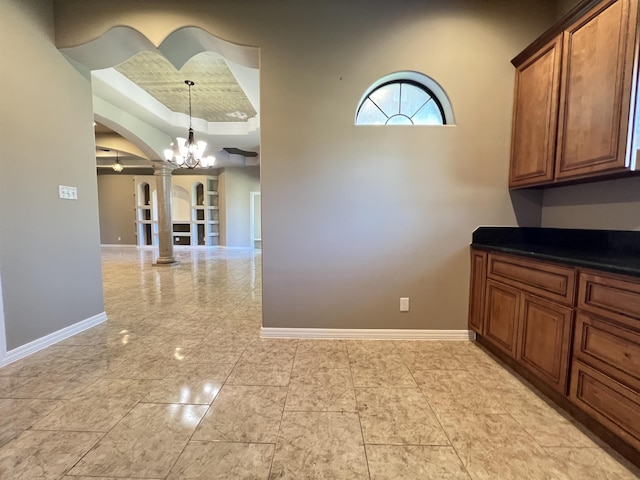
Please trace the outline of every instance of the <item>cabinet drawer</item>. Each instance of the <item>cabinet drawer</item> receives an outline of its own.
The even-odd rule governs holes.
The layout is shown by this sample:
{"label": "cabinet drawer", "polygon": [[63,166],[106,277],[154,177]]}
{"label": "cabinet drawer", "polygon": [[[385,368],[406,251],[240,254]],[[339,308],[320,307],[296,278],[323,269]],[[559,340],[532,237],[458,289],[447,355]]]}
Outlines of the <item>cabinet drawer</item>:
{"label": "cabinet drawer", "polygon": [[576,334],[574,338],[574,356],[579,359],[594,366],[612,376],[640,388],[640,331],[635,331],[616,324],[579,312],[576,316]]}
{"label": "cabinet drawer", "polygon": [[542,262],[527,260],[515,257],[494,254],[490,254],[488,262],[488,277],[517,287],[522,290],[553,301],[569,306],[573,304],[575,285],[575,273],[573,269]]}
{"label": "cabinet drawer", "polygon": [[616,319],[631,326],[640,324],[637,320],[640,320],[640,282],[620,278],[581,271],[579,277],[578,301],[577,305],[579,309]]}
{"label": "cabinet drawer", "polygon": [[574,359],[572,371],[570,398],[572,402],[637,449],[640,448],[640,393],[614,380],[600,372]]}

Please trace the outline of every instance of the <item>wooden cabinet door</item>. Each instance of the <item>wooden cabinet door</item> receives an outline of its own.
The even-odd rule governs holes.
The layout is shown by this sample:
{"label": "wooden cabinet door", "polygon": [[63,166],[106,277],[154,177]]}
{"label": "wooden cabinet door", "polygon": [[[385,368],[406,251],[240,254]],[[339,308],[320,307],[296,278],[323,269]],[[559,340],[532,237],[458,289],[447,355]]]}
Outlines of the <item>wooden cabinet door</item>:
{"label": "wooden cabinet door", "polygon": [[613,173],[630,168],[630,161],[626,146],[629,133],[629,118],[631,98],[638,0],[609,0],[601,2],[579,20],[566,29],[564,34],[562,82],[556,167],[556,180],[586,177],[600,172]]}
{"label": "wooden cabinet door", "polygon": [[533,373],[564,395],[566,394],[567,384],[569,373],[569,362],[572,327],[572,310],[542,299],[524,293],[521,303],[521,311],[517,347],[516,359]]}
{"label": "wooden cabinet door", "polygon": [[469,303],[469,316],[468,318],[469,328],[481,335],[483,334],[484,318],[484,302],[486,279],[486,266],[487,252],[471,249],[471,256],[470,292]]}
{"label": "wooden cabinet door", "polygon": [[515,358],[516,354],[517,330],[519,312],[520,294],[518,289],[491,280],[487,280],[486,284],[484,337],[496,346]]}
{"label": "wooden cabinet door", "polygon": [[558,36],[534,55],[516,68],[515,81],[515,93],[511,153],[510,175],[509,188],[538,185],[553,181],[554,172],[561,63],[562,36]]}

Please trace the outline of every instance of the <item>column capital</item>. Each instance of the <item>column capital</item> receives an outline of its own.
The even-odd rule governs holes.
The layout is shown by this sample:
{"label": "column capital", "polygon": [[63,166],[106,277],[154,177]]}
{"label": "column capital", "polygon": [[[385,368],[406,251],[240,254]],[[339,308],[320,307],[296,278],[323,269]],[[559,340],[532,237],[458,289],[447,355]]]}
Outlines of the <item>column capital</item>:
{"label": "column capital", "polygon": [[166,161],[160,160],[151,160],[151,164],[154,170],[154,175],[172,175],[172,171],[178,167]]}

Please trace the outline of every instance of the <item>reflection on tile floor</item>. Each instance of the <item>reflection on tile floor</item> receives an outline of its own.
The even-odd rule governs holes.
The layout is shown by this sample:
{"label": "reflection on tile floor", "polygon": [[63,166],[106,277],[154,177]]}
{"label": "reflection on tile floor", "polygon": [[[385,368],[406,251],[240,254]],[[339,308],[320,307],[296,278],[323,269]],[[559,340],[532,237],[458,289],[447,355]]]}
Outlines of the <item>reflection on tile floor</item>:
{"label": "reflection on tile floor", "polygon": [[639,472],[549,404],[472,342],[295,340],[261,339],[261,259],[259,251],[218,249],[177,252],[182,264],[176,268],[151,267],[155,252],[130,248],[103,249],[104,294],[108,321],[0,370],[0,479],[105,479],[118,478],[176,479],[423,479],[515,479],[618,480],[639,478]]}

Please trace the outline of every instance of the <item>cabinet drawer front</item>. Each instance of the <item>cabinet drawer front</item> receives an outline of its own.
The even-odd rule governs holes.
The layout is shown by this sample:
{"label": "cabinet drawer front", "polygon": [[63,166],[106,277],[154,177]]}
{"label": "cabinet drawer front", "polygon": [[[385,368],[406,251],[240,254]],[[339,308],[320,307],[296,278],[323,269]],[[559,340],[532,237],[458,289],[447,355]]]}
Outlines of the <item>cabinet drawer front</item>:
{"label": "cabinet drawer front", "polygon": [[573,269],[550,264],[507,256],[491,254],[489,256],[488,277],[500,281],[516,286],[522,290],[553,301],[567,305],[572,305],[575,291],[575,273]]}
{"label": "cabinet drawer front", "polygon": [[600,372],[575,359],[572,370],[570,398],[572,402],[636,448],[640,448],[640,393],[614,380]]}
{"label": "cabinet drawer front", "polygon": [[[592,365],[612,376],[620,379],[627,383],[632,382],[637,384],[633,386],[640,386],[640,331],[635,331],[579,312],[576,317],[576,333],[574,341],[574,356]],[[629,380],[628,375],[634,378]]]}
{"label": "cabinet drawer front", "polygon": [[602,275],[592,274],[585,272],[579,272],[578,308],[583,310],[614,318],[626,324],[639,325],[635,319],[640,320],[640,282],[629,281]]}
{"label": "cabinet drawer front", "polygon": [[566,395],[567,380],[569,375],[569,357],[572,327],[572,310],[524,293],[522,303],[517,348],[517,360],[533,373],[564,395]]}

